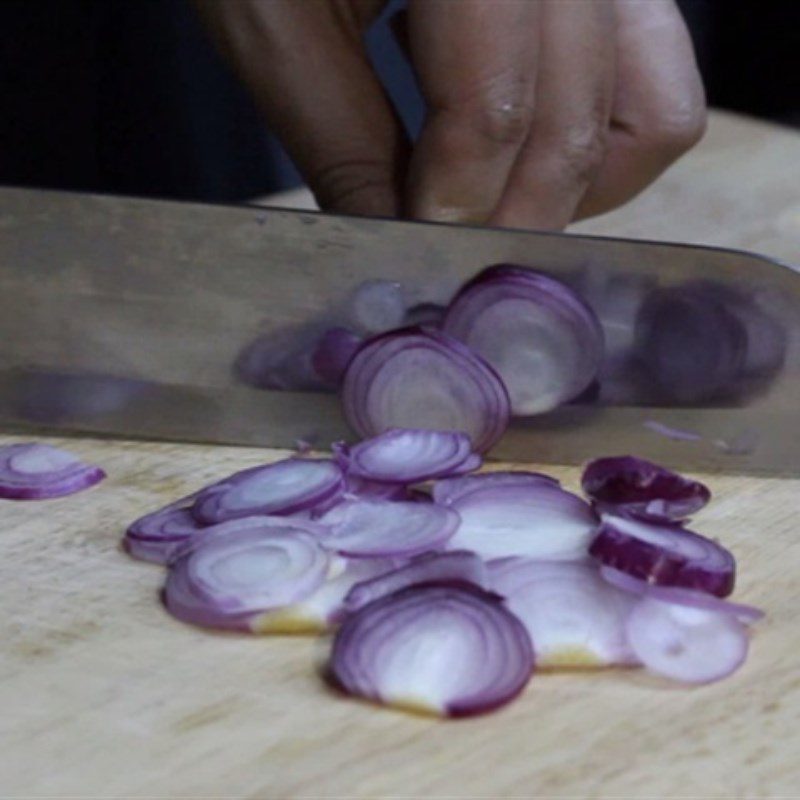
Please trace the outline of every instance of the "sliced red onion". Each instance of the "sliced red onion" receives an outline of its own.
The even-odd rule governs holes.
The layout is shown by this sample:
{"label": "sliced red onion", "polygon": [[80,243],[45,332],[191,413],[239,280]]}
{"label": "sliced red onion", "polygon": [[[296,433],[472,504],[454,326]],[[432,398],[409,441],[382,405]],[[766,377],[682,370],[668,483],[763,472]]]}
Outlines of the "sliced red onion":
{"label": "sliced red onion", "polygon": [[650,583],[696,589],[721,597],[731,594],[735,580],[735,561],[733,555],[719,544],[673,523],[658,523],[604,514],[601,526],[590,548],[590,553],[604,564]]}
{"label": "sliced red onion", "polygon": [[437,481],[433,487],[433,498],[435,502],[445,505],[450,505],[462,496],[476,490],[509,486],[513,486],[525,488],[537,487],[544,484],[556,487],[561,486],[556,479],[542,473],[519,471],[499,471],[489,473],[449,478]]}
{"label": "sliced red onion", "polygon": [[402,326],[406,310],[405,293],[400,282],[376,279],[365,281],[360,284],[350,297],[347,312],[348,322],[366,335],[381,333]]}
{"label": "sliced red onion", "polygon": [[324,332],[317,342],[312,352],[311,359],[313,368],[318,377],[325,383],[333,387],[340,385],[347,367],[361,344],[363,338],[347,328],[335,327]]}
{"label": "sliced red onion", "polygon": [[588,305],[566,285],[550,277],[526,268],[509,265],[496,265],[483,271],[460,291],[450,305],[443,324],[443,330],[468,345],[496,369],[508,389],[513,415],[530,415],[546,412],[580,395],[596,378],[603,356],[603,332],[597,317]]}
{"label": "sliced red onion", "polygon": [[345,481],[340,467],[334,461],[291,458],[276,463],[243,470],[199,492],[192,510],[193,515],[200,523],[211,524],[232,519],[260,514],[275,515],[285,515],[308,510],[334,501],[344,493]]}
{"label": "sliced red onion", "polygon": [[637,596],[650,596],[662,600],[714,611],[721,611],[732,614],[744,624],[748,625],[756,623],[765,616],[765,612],[757,607],[728,601],[698,590],[651,584],[608,566],[600,565],[600,574],[603,579],[621,590]]}
{"label": "sliced red onion", "polygon": [[250,629],[257,633],[291,634],[320,633],[332,629],[345,615],[344,599],[353,586],[378,577],[395,569],[396,560],[390,559],[353,559],[335,558],[326,580],[308,597],[290,605],[264,612],[250,621]]}
{"label": "sliced red onion", "polygon": [[70,452],[47,444],[33,443],[19,443],[0,448],[0,498],[19,500],[40,500],[60,497],[72,494],[95,485],[105,478],[106,474],[100,467],[82,462],[77,456]]}
{"label": "sliced red onion", "polygon": [[484,562],[475,554],[468,551],[450,551],[441,553],[426,553],[414,559],[407,564],[374,578],[357,583],[350,590],[344,599],[344,608],[349,612],[353,612],[378,599],[410,586],[431,583],[469,583],[484,589],[489,590],[488,574]]}
{"label": "sliced red onion", "polygon": [[449,548],[471,550],[486,558],[501,558],[507,556],[519,556],[555,560],[584,559],[597,529],[598,521],[592,510],[583,500],[546,481],[541,481],[528,485],[492,485],[463,494],[448,503],[448,507],[457,510],[462,522],[449,544]]}
{"label": "sliced red onion", "polygon": [[488,567],[492,590],[505,597],[509,608],[525,625],[535,646],[538,667],[592,667],[618,664],[629,665],[638,663],[626,640],[625,622],[637,600],[635,596],[620,590],[603,580],[596,565],[589,562],[548,561],[516,558],[489,562]]}
{"label": "sliced red onion", "polygon": [[167,608],[177,618],[196,625],[250,631],[254,620],[265,612],[294,604],[310,596],[323,583],[330,566],[330,556],[315,537],[301,530],[294,530],[287,526],[272,526],[269,520],[257,524],[252,520],[238,520],[228,524],[228,530],[202,534],[172,563],[164,590],[164,601]]}
{"label": "sliced red onion", "polygon": [[621,456],[596,459],[587,465],[582,476],[583,492],[601,508],[609,510],[613,513],[633,514],[658,520],[679,520],[684,519],[704,507],[712,495],[704,484],[689,479],[647,460],[630,456]]}
{"label": "sliced red onion", "polygon": [[629,616],[626,625],[627,639],[634,653],[644,666],[654,673],[671,679],[694,684],[708,683],[719,680],[731,674],[744,663],[748,649],[748,637],[746,629],[735,613],[722,608],[703,608],[693,603],[688,604],[672,599],[668,601],[648,594],[638,602]]}
{"label": "sliced red onion", "polygon": [[409,429],[392,429],[362,442],[350,448],[348,475],[390,483],[410,484],[444,476],[459,471],[465,463],[471,470],[481,467],[481,459],[472,453],[470,439],[465,433],[448,431]]}
{"label": "sliced red onion", "polygon": [[319,518],[319,522],[329,528],[329,535],[323,540],[326,546],[343,555],[353,558],[411,557],[420,553],[443,546],[453,535],[459,525],[459,517],[456,512],[433,503],[397,502],[382,500],[361,499],[341,502]]}
{"label": "sliced red onion", "polygon": [[205,526],[197,522],[190,511],[197,495],[193,494],[176,501],[163,508],[145,515],[131,523],[126,532],[123,543],[128,553],[138,559],[160,564],[167,564],[172,558],[177,548],[200,531],[205,530]]}
{"label": "sliced red onion", "polygon": [[427,585],[404,589],[370,603],[346,619],[335,638],[328,670],[329,680],[344,692],[397,708],[418,713],[457,717],[487,712],[508,702],[521,692],[532,674],[534,663],[533,648],[525,628],[494,596],[476,588]]}
{"label": "sliced red onion", "polygon": [[349,423],[362,438],[374,436],[392,428],[417,428],[464,432],[470,437],[474,451],[485,452],[499,440],[508,425],[509,405],[507,392],[497,374],[476,354],[452,338],[432,329],[410,328],[380,336],[368,341],[353,358],[346,373],[342,391],[344,413]]}

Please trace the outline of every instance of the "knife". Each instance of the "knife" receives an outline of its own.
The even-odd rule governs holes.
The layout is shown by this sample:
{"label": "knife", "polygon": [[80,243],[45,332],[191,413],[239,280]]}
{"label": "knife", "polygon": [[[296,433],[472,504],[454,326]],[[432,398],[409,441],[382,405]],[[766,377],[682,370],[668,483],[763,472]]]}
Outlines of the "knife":
{"label": "knife", "polygon": [[[597,311],[610,342],[636,341],[637,306],[643,294],[694,286],[699,280],[722,298],[734,293],[752,305],[741,326],[754,353],[770,346],[753,322],[765,317],[780,336],[780,358],[753,391],[752,380],[708,397],[672,397],[668,384],[655,391],[631,392],[625,375],[614,384],[611,353],[597,393],[544,415],[514,421],[492,456],[509,461],[575,464],[599,455],[632,453],[680,468],[797,475],[800,465],[800,275],[787,265],[747,252],[679,244],[342,216],[249,206],[226,206],[9,188],[0,188],[0,422],[8,429],[104,434],[186,441],[292,447],[300,441],[322,446],[350,436],[334,393],[301,384],[267,388],[241,375],[242,354],[259,342],[281,348],[289,331],[301,336],[339,322],[364,288],[385,282],[409,307],[446,303],[460,285],[491,263],[508,262],[540,269],[576,287]],[[708,354],[709,332],[687,330],[685,348]]]}

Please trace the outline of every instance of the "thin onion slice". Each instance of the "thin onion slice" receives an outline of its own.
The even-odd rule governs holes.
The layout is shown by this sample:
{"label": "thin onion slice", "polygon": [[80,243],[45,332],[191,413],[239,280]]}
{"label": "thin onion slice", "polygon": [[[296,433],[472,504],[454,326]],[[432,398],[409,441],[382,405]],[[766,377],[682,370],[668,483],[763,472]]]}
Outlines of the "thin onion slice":
{"label": "thin onion slice", "polygon": [[674,523],[656,523],[625,517],[605,515],[596,537],[590,546],[590,553],[604,564],[653,584],[696,589],[721,597],[727,596],[733,589],[735,581],[735,560],[732,554],[719,544]]}
{"label": "thin onion slice", "polygon": [[492,590],[505,597],[508,607],[525,625],[534,643],[538,667],[579,668],[637,664],[627,641],[624,623],[637,601],[636,597],[613,586],[603,580],[596,565],[590,562],[568,562],[513,558],[488,562]]}
{"label": "thin onion slice", "polygon": [[346,693],[407,711],[442,716],[466,716],[490,711],[510,701],[523,690],[534,669],[534,654],[530,639],[524,627],[494,596],[474,587],[428,585],[411,587],[381,598],[365,606],[344,621],[335,638],[328,669],[329,680]]}
{"label": "thin onion slice", "polygon": [[656,520],[682,520],[704,507],[712,495],[704,484],[689,479],[647,460],[630,456],[620,456],[596,459],[587,465],[582,476],[583,492],[601,508],[619,514],[631,514]]}
{"label": "thin onion slice", "polygon": [[648,594],[639,600],[627,620],[626,629],[628,642],[639,660],[651,672],[671,679],[693,684],[709,683],[727,677],[739,668],[746,659],[749,641],[746,629],[736,614],[719,608],[701,607],[694,603],[677,602],[676,597],[668,600]]}
{"label": "thin onion slice", "polygon": [[458,472],[466,462],[470,468],[478,469],[481,465],[480,457],[473,458],[469,437],[461,432],[413,429],[393,429],[366,440],[350,448],[348,475],[382,482],[412,484]]}
{"label": "thin onion slice", "polygon": [[153,563],[166,564],[171,560],[177,548],[206,527],[198,522],[190,511],[197,495],[193,494],[176,501],[154,512],[144,515],[130,524],[122,541],[127,552],[135,558]]}
{"label": "thin onion slice", "polygon": [[227,530],[220,532],[221,527],[201,535],[172,562],[163,593],[164,602],[171,614],[184,621],[201,626],[251,631],[253,622],[266,611],[294,604],[310,596],[322,583],[330,569],[330,556],[315,537],[302,530],[249,519],[227,523]]}
{"label": "thin onion slice", "polygon": [[409,328],[376,337],[366,342],[350,363],[343,382],[342,399],[345,416],[355,431],[364,438],[376,435],[392,428],[414,428],[466,432],[477,452],[487,452],[500,438],[508,425],[509,409],[508,395],[500,378],[482,358],[453,338],[429,328]]}
{"label": "thin onion slice", "polygon": [[489,473],[455,477],[439,480],[433,486],[433,498],[435,502],[445,505],[450,505],[459,498],[476,490],[512,486],[525,488],[530,487],[538,487],[543,484],[559,488],[560,484],[556,479],[542,473],[522,471],[498,471]]}
{"label": "thin onion slice", "polygon": [[273,515],[285,515],[310,510],[334,501],[343,494],[345,486],[344,476],[339,466],[334,461],[291,458],[276,463],[248,469],[238,472],[198,493],[192,512],[198,521],[205,524],[213,524],[232,519],[260,514]]}
{"label": "thin onion slice", "polygon": [[513,415],[531,415],[546,412],[580,395],[596,379],[603,355],[603,332],[595,313],[573,290],[555,279],[527,268],[509,265],[495,265],[484,270],[458,293],[450,305],[443,324],[443,330],[468,345],[496,369],[508,389]]}
{"label": "thin onion slice", "polygon": [[340,502],[317,520],[329,529],[329,533],[324,540],[326,547],[351,558],[400,557],[410,557],[443,546],[453,535],[459,524],[459,516],[455,511],[432,503],[408,502],[397,502],[382,500],[361,499]]}
{"label": "thin onion slice", "polygon": [[467,583],[489,590],[488,574],[484,562],[476,555],[468,551],[449,551],[440,553],[427,553],[415,558],[407,564],[374,578],[357,583],[350,590],[344,599],[343,606],[347,612],[353,612],[380,598],[410,586],[429,583]]}
{"label": "thin onion slice", "polygon": [[72,494],[95,485],[105,478],[106,474],[100,467],[82,462],[74,453],[50,445],[31,442],[15,444],[0,448],[0,498],[19,500],[40,500],[60,497]]}
{"label": "thin onion slice", "polygon": [[449,548],[470,550],[487,559],[516,556],[554,560],[569,560],[585,558],[599,522],[590,507],[578,497],[546,481],[534,481],[527,485],[487,485],[456,497],[446,505],[457,511],[461,518],[461,524],[449,544]]}

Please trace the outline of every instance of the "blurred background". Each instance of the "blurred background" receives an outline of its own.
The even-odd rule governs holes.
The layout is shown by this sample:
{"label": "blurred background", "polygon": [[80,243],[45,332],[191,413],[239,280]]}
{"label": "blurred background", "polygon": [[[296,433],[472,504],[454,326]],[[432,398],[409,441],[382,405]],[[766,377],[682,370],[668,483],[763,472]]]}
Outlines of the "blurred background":
{"label": "blurred background", "polygon": [[[247,94],[228,71],[194,15],[188,0],[0,0],[0,183],[18,185],[214,201],[235,201],[264,195],[302,183],[288,158],[264,125]],[[800,0],[679,0],[692,33],[710,104],[789,125],[800,126]],[[367,40],[371,54],[412,135],[419,128],[425,112],[410,70],[387,27],[386,18],[403,5],[401,0],[391,3]]]}

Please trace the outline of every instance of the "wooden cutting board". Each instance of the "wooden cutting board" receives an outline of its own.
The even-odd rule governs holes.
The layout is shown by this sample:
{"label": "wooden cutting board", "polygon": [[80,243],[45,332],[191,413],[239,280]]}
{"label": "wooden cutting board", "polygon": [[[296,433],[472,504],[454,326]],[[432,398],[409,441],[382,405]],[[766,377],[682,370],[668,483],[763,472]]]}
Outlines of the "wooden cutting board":
{"label": "wooden cutting board", "polygon": [[[367,706],[332,695],[319,680],[314,666],[325,653],[325,641],[301,638],[261,638],[207,633],[175,622],[158,605],[162,568],[132,561],[119,550],[119,536],[131,519],[235,470],[281,456],[277,451],[82,439],[62,443],[108,470],[107,481],[75,497],[35,503],[0,502],[0,598],[0,795],[49,797],[458,798],[539,797],[708,798],[797,796],[800,786],[800,645],[795,584],[800,568],[800,480],[707,476],[716,499],[697,519],[697,529],[731,547],[741,566],[735,598],[765,607],[770,615],[755,631],[748,664],[730,680],[704,688],[683,689],[632,670],[536,675],[522,698],[497,714],[471,720],[439,722]],[[630,208],[590,224],[599,232],[717,241],[728,232],[732,244],[761,243],[763,251],[800,260],[800,213],[797,174],[790,182],[786,174],[800,163],[800,135],[718,115],[706,143]],[[578,488],[576,470],[550,470],[571,488]],[[688,213],[691,236],[682,232]],[[21,438],[0,436],[1,445]]]}

